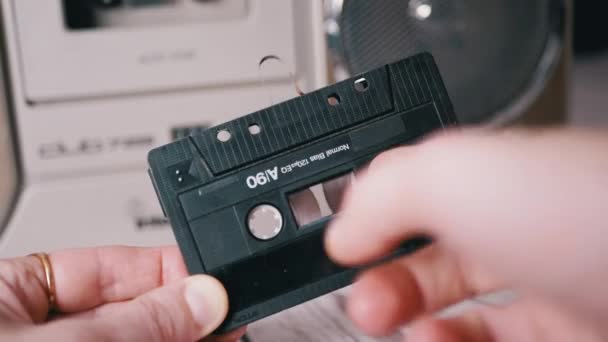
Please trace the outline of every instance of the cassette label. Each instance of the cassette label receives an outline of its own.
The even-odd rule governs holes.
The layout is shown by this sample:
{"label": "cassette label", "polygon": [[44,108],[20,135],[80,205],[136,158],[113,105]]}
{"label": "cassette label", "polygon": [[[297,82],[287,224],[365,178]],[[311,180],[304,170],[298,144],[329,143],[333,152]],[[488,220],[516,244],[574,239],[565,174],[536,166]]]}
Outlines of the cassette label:
{"label": "cassette label", "polygon": [[328,162],[332,159],[339,159],[335,162],[339,162],[341,153],[343,154],[342,159],[348,158],[348,153],[350,149],[350,142],[345,142],[336,146],[336,142],[332,141],[329,148],[325,146],[319,146],[312,152],[313,154],[303,158],[294,160],[293,162],[285,164],[276,164],[276,166],[262,170],[254,175],[247,176],[246,183],[251,190],[257,188],[278,180],[279,175],[284,176],[296,177],[306,170],[300,170],[310,167],[314,168],[323,162]]}
{"label": "cassette label", "polygon": [[[361,170],[380,153],[395,147],[416,143],[429,134],[457,125],[455,114],[437,68],[431,55],[422,53],[362,74],[336,84],[199,132],[153,150],[149,155],[150,175],[164,211],[169,220],[190,274],[205,273],[218,278],[227,289],[230,302],[229,316],[218,331],[224,332],[276,313],[350,284],[360,268],[345,268],[333,263],[323,249],[324,231],[334,215],[339,212],[344,191],[356,180]],[[407,241],[380,262],[416,251],[430,243],[424,236]]]}

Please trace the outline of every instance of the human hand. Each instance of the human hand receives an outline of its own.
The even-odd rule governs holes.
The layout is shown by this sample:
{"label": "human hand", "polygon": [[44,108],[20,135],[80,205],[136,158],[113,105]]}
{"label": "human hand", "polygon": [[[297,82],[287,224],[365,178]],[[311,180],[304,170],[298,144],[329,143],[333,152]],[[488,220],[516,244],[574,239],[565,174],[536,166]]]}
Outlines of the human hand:
{"label": "human hand", "polygon": [[[328,230],[325,249],[340,264],[357,265],[369,262],[383,256],[407,238],[419,234],[430,236],[436,241],[429,248],[365,272],[354,285],[346,308],[349,315],[360,328],[370,335],[385,335],[408,323],[408,341],[608,341],[608,223],[608,134],[604,131],[553,129],[540,131],[509,130],[505,132],[461,131],[433,137],[416,146],[395,149],[378,157],[347,192],[342,210]],[[517,300],[504,306],[481,306],[456,317],[443,317],[435,314],[447,307],[473,297],[504,289],[514,290],[518,295]]]}
{"label": "human hand", "polygon": [[[203,275],[189,277],[177,247],[153,248],[108,247],[104,248],[60,251],[50,254],[49,259],[53,270],[58,314],[48,318],[49,304],[46,279],[43,265],[36,257],[30,256],[0,261],[0,340],[25,341],[196,341],[208,336],[223,322],[228,309],[228,302],[225,290],[217,280]],[[236,341],[244,334],[243,328],[224,336],[209,337],[204,341]]]}

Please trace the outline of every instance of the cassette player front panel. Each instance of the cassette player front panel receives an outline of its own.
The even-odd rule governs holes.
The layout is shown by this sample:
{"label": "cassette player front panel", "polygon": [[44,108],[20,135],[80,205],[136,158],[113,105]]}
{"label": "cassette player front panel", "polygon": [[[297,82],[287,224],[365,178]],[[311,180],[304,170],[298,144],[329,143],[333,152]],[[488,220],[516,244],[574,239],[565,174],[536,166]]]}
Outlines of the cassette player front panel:
{"label": "cassette player front panel", "polygon": [[[326,226],[339,209],[343,191],[356,180],[359,172],[378,154],[397,146],[415,143],[430,133],[448,128],[457,124],[451,103],[431,54],[423,53],[245,116],[153,150],[149,154],[150,174],[164,211],[169,219],[190,273],[206,273],[217,277],[227,289],[230,303],[229,315],[219,331],[224,332],[252,322],[350,284],[359,269],[339,267],[330,260],[323,249],[323,237]],[[426,237],[405,242],[391,257],[413,252],[429,243]]]}

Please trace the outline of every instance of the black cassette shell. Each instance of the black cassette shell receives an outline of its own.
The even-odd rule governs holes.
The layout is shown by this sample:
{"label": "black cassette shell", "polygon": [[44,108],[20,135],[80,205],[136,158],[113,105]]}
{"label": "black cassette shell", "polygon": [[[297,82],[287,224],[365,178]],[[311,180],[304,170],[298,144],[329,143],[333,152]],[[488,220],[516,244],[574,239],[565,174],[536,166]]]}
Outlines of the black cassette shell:
{"label": "black cassette shell", "polygon": [[[164,212],[169,220],[190,274],[209,274],[219,279],[227,289],[230,303],[229,315],[217,332],[226,332],[351,284],[359,269],[339,267],[330,260],[323,249],[323,235],[331,216],[302,227],[298,226],[288,202],[289,195],[313,185],[359,169],[380,153],[396,146],[414,144],[428,134],[457,124],[452,105],[433,57],[427,53],[422,53],[225,123],[152,150],[148,157],[150,175]],[[247,218],[252,209],[261,205],[276,208],[282,215],[280,232],[272,239],[260,240],[248,231]],[[404,243],[390,258],[410,253],[428,244],[429,240],[423,237]],[[249,129],[253,124],[260,129],[254,135]]]}

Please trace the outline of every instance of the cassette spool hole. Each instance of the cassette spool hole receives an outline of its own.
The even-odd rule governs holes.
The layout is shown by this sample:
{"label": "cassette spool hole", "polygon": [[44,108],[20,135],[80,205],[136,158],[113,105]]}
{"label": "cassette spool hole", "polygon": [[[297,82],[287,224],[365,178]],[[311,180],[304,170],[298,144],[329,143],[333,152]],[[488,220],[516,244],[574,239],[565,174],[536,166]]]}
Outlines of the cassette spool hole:
{"label": "cassette spool hole", "polygon": [[224,128],[217,133],[217,139],[222,142],[226,142],[230,140],[232,136],[230,132]]}
{"label": "cassette spool hole", "polygon": [[253,124],[249,125],[248,129],[251,135],[257,135],[261,133],[261,126],[257,124]]}
{"label": "cassette spool hole", "polygon": [[340,104],[341,100],[339,95],[337,94],[332,94],[328,96],[327,100],[328,104],[332,106],[336,106]]}
{"label": "cassette spool hole", "polygon": [[355,174],[351,172],[311,186],[293,193],[288,196],[289,205],[297,224],[299,228],[302,228],[337,213],[340,208],[343,196],[345,191],[355,179]]}
{"label": "cassette spool hole", "polygon": [[359,92],[363,92],[367,91],[369,87],[369,83],[366,78],[358,78],[354,83],[354,88]]}

